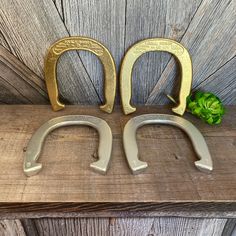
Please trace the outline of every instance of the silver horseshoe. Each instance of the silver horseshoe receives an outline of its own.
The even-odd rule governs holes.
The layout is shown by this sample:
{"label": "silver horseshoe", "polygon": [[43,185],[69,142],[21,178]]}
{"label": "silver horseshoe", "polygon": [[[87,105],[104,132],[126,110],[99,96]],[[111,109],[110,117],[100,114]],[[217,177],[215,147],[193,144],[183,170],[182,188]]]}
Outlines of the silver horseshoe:
{"label": "silver horseshoe", "polygon": [[139,160],[138,155],[138,148],[136,140],[136,133],[138,128],[144,125],[151,124],[161,124],[172,125],[177,127],[183,130],[189,137],[198,156],[200,160],[195,161],[195,166],[201,171],[209,173],[213,170],[213,165],[211,156],[204,138],[198,129],[190,122],[180,117],[172,115],[162,114],[147,114],[143,115],[137,116],[129,120],[125,126],[123,134],[123,143],[126,157],[130,168],[134,175],[144,170],[148,165],[147,163]]}
{"label": "silver horseshoe", "polygon": [[105,121],[100,118],[84,115],[69,115],[67,116],[63,116],[51,119],[42,125],[34,134],[30,140],[28,144],[24,159],[23,169],[25,174],[28,176],[36,175],[42,168],[42,164],[37,162],[38,158],[39,158],[44,141],[47,135],[54,130],[61,127],[75,125],[85,125],[90,126],[94,128],[98,131],[99,135],[99,141],[98,154],[99,160],[90,164],[90,167],[101,174],[105,174],[108,168],[110,160],[112,148],[112,134],[111,130],[109,126]]}

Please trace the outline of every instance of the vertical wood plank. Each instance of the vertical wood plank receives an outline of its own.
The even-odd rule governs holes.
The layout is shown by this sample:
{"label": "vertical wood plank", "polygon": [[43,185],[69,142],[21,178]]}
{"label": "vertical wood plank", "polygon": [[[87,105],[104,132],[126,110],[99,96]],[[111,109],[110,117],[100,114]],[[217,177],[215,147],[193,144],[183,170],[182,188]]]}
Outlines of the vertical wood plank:
{"label": "vertical wood plank", "polygon": [[68,235],[75,235],[92,236],[96,235],[97,236],[101,236],[108,235],[107,231],[109,224],[109,219],[107,218],[64,218],[56,219],[45,218],[41,219],[35,219],[34,222],[36,227],[39,234],[40,235],[44,236],[59,235],[63,236]]}
{"label": "vertical wood plank", "polygon": [[222,233],[222,236],[236,236],[236,220],[235,218],[233,219],[228,219],[224,227],[224,229]]}
{"label": "vertical wood plank", "polygon": [[[150,37],[162,37],[171,38],[178,41],[181,39],[201,2],[201,0],[193,1],[183,0],[185,1],[165,0],[161,1],[151,0],[127,0],[126,26],[125,39],[125,49],[131,46],[138,41]],[[170,58],[170,55],[166,53],[153,52],[142,56],[137,62],[134,67],[132,85],[133,95],[132,99],[134,103],[145,104],[146,101],[152,89],[159,79],[166,65]]]}
{"label": "vertical wood plank", "polygon": [[[102,0],[104,1],[90,0],[86,1],[82,0],[63,0],[63,5],[65,21],[66,26],[71,35],[78,35],[91,37],[101,42],[109,49],[113,56],[115,60],[117,66],[119,67],[121,59],[124,53],[124,49],[125,9],[125,0]],[[104,73],[103,75],[101,64],[96,56],[88,52],[83,52],[79,52],[84,65],[90,77],[94,84],[96,89],[101,97],[103,96],[103,81]]]}
{"label": "vertical wood plank", "polygon": [[[43,1],[26,0],[23,5],[21,0],[1,0],[0,19],[0,29],[10,47],[11,51],[23,62],[41,78],[43,77],[43,62],[48,47],[58,39],[69,35],[55,6],[53,1],[41,0]],[[96,91],[81,61],[76,52],[70,52],[63,55],[62,56],[58,65],[58,79],[60,91],[64,99],[65,99],[71,103],[85,103],[89,104],[96,103],[100,101]]]}
{"label": "vertical wood plank", "polygon": [[2,33],[1,32],[0,30],[0,45],[7,49],[8,50],[10,50],[9,46],[4,37]]}
{"label": "vertical wood plank", "polygon": [[24,229],[20,221],[21,220],[0,220],[0,235],[3,236],[26,236]]}
{"label": "vertical wood plank", "polygon": [[64,21],[64,14],[63,5],[62,1],[64,0],[53,0],[56,7],[60,15],[62,20]]}
{"label": "vertical wood plank", "polygon": [[110,219],[109,232],[107,235],[118,236],[126,235],[129,236],[144,236],[148,235],[150,230],[151,230],[154,220],[154,218],[112,218],[114,219]]}
{"label": "vertical wood plank", "polygon": [[[222,1],[208,0],[204,0],[198,9],[194,17],[182,39],[181,42],[189,50],[192,57],[193,67],[193,88],[197,87],[201,83],[212,74],[213,74],[228,61],[235,56],[236,50],[236,20],[235,16],[236,2],[231,0]],[[175,84],[176,76],[173,66],[175,65],[174,59],[171,59],[151,93],[146,103],[147,104],[156,104],[154,103],[162,104],[167,102],[167,98],[161,93],[164,91],[170,94]],[[224,78],[224,80],[228,80],[230,78]],[[220,72],[224,74],[224,71]],[[221,90],[216,93],[220,93]]]}
{"label": "vertical wood plank", "polygon": [[21,223],[27,236],[29,235],[30,236],[41,236],[38,233],[38,231],[35,225],[35,223],[34,219],[21,219]]}
{"label": "vertical wood plank", "polygon": [[[157,218],[47,218],[28,220],[26,231],[29,235],[41,235],[45,236],[54,235],[62,235],[60,236],[69,235],[100,236],[107,236],[105,235],[114,236],[124,235],[131,236],[145,236],[149,235],[168,236],[185,236],[189,235],[193,236],[208,235],[221,236],[227,221],[227,219],[213,219],[197,218],[159,217]],[[29,222],[33,225],[34,226],[29,226]]]}
{"label": "vertical wood plank", "polygon": [[148,233],[160,236],[169,236],[173,235],[178,236],[185,236],[189,235],[194,236],[203,236],[208,235],[221,236],[225,225],[227,221],[227,219],[206,219],[184,218],[168,217],[166,218],[163,217],[159,218],[155,218],[151,231]]}

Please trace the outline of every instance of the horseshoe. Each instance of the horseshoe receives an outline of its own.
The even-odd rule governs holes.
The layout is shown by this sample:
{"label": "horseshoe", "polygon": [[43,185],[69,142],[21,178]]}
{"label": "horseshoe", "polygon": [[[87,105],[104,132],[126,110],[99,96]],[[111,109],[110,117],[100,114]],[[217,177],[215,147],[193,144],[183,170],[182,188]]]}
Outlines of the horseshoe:
{"label": "horseshoe", "polygon": [[51,119],[42,125],[34,134],[30,140],[24,157],[24,163],[23,167],[24,173],[28,176],[36,175],[42,168],[42,164],[37,162],[38,158],[39,158],[44,141],[48,134],[54,130],[61,127],[75,125],[85,125],[90,126],[94,128],[98,131],[100,140],[99,143],[98,152],[99,160],[89,165],[94,170],[102,174],[106,174],[109,164],[111,155],[112,145],[112,135],[111,130],[108,124],[103,120],[99,118],[91,116],[81,115],[69,115],[67,116],[63,116]]}
{"label": "horseshoe", "polygon": [[181,83],[179,95],[179,103],[176,107],[172,108],[172,111],[177,114],[182,115],[184,114],[186,107],[186,98],[190,93],[192,81],[192,64],[190,56],[186,48],[185,48],[179,43],[173,40],[162,38],[153,38],[151,39],[147,39],[139,42],[132,46],[127,52],[124,58],[121,66],[120,79],[120,85],[121,97],[124,114],[129,114],[135,112],[136,108],[130,105],[132,91],[131,87],[132,71],[134,64],[139,57],[143,54],[147,52],[156,51],[163,51],[168,52],[174,55],[179,63],[182,74],[181,79]]}
{"label": "horseshoe", "polygon": [[142,171],[148,166],[146,162],[140,161],[138,158],[138,148],[136,140],[136,132],[138,128],[144,125],[151,124],[163,124],[175,126],[183,130],[187,134],[190,139],[192,143],[196,153],[201,160],[195,161],[195,166],[201,171],[209,173],[213,170],[213,165],[210,153],[209,152],[208,147],[206,143],[204,138],[198,129],[190,122],[180,117],[172,115],[160,114],[148,114],[144,115],[137,116],[129,120],[124,129],[123,136],[123,144],[125,152],[126,157],[130,168],[134,174],[140,173]]}
{"label": "horseshoe", "polygon": [[67,37],[60,40],[56,42],[50,47],[47,55],[45,59],[45,79],[49,97],[53,110],[56,111],[63,109],[66,106],[60,102],[58,96],[58,89],[56,77],[56,68],[57,62],[60,56],[65,52],[71,50],[84,50],[89,51],[93,53],[100,59],[102,64],[103,64],[105,77],[105,104],[99,107],[100,109],[108,113],[111,113],[113,109],[116,91],[116,70],[114,60],[108,49],[105,46],[93,39],[85,37]]}

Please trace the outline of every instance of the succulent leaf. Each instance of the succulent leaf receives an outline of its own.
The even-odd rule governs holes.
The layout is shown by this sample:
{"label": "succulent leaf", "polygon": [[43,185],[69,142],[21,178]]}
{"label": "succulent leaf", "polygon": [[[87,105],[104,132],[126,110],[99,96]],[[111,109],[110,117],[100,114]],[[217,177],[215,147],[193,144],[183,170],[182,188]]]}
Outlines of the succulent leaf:
{"label": "succulent leaf", "polygon": [[196,93],[188,96],[187,101],[187,107],[189,112],[203,120],[207,123],[211,125],[218,124],[220,124],[222,120],[222,116],[224,115],[225,111],[225,109],[221,101],[218,97],[213,94],[209,92],[205,92],[197,91]]}

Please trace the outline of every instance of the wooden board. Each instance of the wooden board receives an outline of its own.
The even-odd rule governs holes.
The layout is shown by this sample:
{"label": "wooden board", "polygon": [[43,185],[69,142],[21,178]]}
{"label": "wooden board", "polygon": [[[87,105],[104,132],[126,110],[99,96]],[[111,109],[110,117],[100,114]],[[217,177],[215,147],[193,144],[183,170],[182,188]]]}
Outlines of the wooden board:
{"label": "wooden board", "polygon": [[[201,216],[203,211],[206,218],[217,215],[232,217],[236,215],[236,161],[235,157],[236,147],[236,107],[230,107],[221,126],[209,126],[188,114],[184,116],[196,125],[205,137],[214,162],[214,170],[212,174],[207,174],[200,172],[195,168],[193,163],[196,157],[189,140],[180,130],[172,127],[156,125],[143,127],[139,130],[137,135],[140,154],[140,158],[148,162],[149,166],[145,172],[139,175],[132,175],[127,165],[122,146],[122,129],[131,116],[123,116],[119,107],[111,115],[103,113],[94,107],[68,106],[62,112],[52,112],[49,106],[11,106],[1,105],[0,110],[0,203],[0,213],[5,214],[18,211],[18,217],[22,212],[35,213],[43,212],[47,215],[51,211],[83,214],[88,214],[99,212],[103,215],[123,215],[127,213],[118,213],[129,211],[131,215],[166,215],[191,216],[191,212],[195,212],[195,216]],[[86,127],[70,127],[59,129],[50,134],[44,147],[40,160],[43,165],[43,169],[38,175],[28,178],[23,174],[22,165],[25,148],[31,136],[39,126],[51,118],[66,114],[85,114],[97,116],[106,120],[112,129],[114,139],[111,166],[106,176],[100,175],[90,170],[89,165],[96,157],[96,150],[98,143],[97,133],[93,129]],[[139,108],[135,115],[154,112],[169,113],[171,110],[158,107]]]}
{"label": "wooden board", "polygon": [[[188,28],[189,24],[190,23],[202,0],[192,1],[185,0],[180,2],[173,0],[158,1],[154,0],[127,0],[126,22],[125,31],[126,32],[125,43],[125,51],[127,49],[140,40],[152,37],[162,37],[171,38],[179,42]],[[152,52],[144,55],[138,59],[134,66],[132,85],[133,95],[132,99],[134,103],[145,104],[153,88],[158,81],[172,55],[162,52]],[[161,92],[165,90],[163,86]],[[156,92],[159,94],[160,90]]]}
{"label": "wooden board", "polygon": [[1,236],[15,235],[20,236],[28,235],[32,236],[45,235],[43,236],[58,235],[63,236],[69,235],[100,236],[98,235],[105,236],[116,236],[121,235],[136,236],[156,235],[160,236],[175,235],[179,235],[183,236],[187,235],[200,236],[198,235],[233,236],[232,230],[228,225],[231,219],[212,219],[180,218],[173,217],[171,218],[162,218],[64,218],[53,218],[10,220],[4,220],[0,221],[0,230]]}
{"label": "wooden board", "polygon": [[[69,36],[69,34],[63,23],[59,13],[52,1],[45,0],[41,1],[28,0],[24,5],[20,0],[15,1],[10,4],[8,0],[4,0],[1,2],[0,29],[13,54],[16,56],[34,72],[40,77],[44,77],[43,69],[44,63],[44,58],[50,45],[61,38]],[[60,90],[60,93],[64,99],[72,103],[92,104],[96,104],[100,102],[99,98],[89,77],[76,51],[74,51],[62,55],[58,64],[58,82]]]}
{"label": "wooden board", "polygon": [[[121,61],[124,54],[124,50],[125,28],[123,27],[125,24],[125,7],[126,5],[125,0],[105,0],[101,1],[93,0],[88,1],[78,0],[69,0],[63,1],[64,17],[64,22],[66,27],[71,35],[76,35],[87,36],[95,39],[104,44],[109,50],[111,52],[117,66],[117,73],[118,73],[120,66]],[[98,93],[102,100],[103,96],[103,89],[104,75],[102,66],[99,60],[95,55],[88,52],[80,51],[79,53],[85,67]]]}
{"label": "wooden board", "polygon": [[[195,89],[196,90],[210,91],[216,94],[222,99],[223,103],[228,104],[236,104],[236,85],[235,81],[236,69],[236,57],[235,55],[232,59],[222,66],[218,71],[213,74],[206,80],[199,84]],[[223,83],[222,82],[223,78],[222,80],[223,75],[225,79]]]}
{"label": "wooden board", "polygon": [[[182,235],[180,236],[191,235],[195,236],[204,235],[208,235],[221,236],[227,219],[209,219],[177,218],[173,217],[174,218],[104,218],[86,218],[52,219],[48,218],[31,220],[25,220],[23,224],[28,235],[35,236],[37,232],[41,235],[51,235],[55,234],[62,235],[84,235],[91,236],[95,235],[98,236],[117,236],[121,235],[134,236],[139,236],[154,235],[163,236]],[[27,226],[30,226],[29,231]],[[32,224],[34,228],[32,231]]]}
{"label": "wooden board", "polygon": [[[231,61],[231,60],[236,54],[236,39],[235,35],[236,33],[235,14],[236,2],[231,0],[221,1],[215,1],[203,0],[201,3],[180,42],[188,49],[192,58],[193,66],[193,88],[198,87],[202,82],[212,78],[212,77],[218,70]],[[154,104],[158,102],[160,104],[167,102],[167,97],[163,96],[163,92],[170,94],[174,87],[176,88],[176,71],[173,67],[175,64],[174,59],[172,58],[163,72],[159,80],[150,94],[146,104]],[[235,80],[235,72],[232,76],[232,78],[226,76],[224,72],[221,70],[220,78],[221,84],[218,91],[213,91],[219,95],[221,99],[225,99],[221,92],[225,90],[228,86],[227,81]],[[235,62],[234,65],[226,68],[231,71],[235,66]],[[213,85],[209,88],[208,86],[209,92],[214,85]],[[217,85],[217,80],[213,82]]]}
{"label": "wooden board", "polygon": [[46,89],[44,81],[41,79],[18,59],[2,46],[0,44],[0,72],[1,70],[0,79],[0,86],[1,90],[0,103],[6,103],[10,104],[14,103],[25,104],[47,104],[49,103]]}

